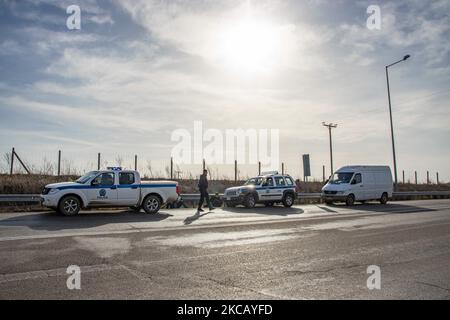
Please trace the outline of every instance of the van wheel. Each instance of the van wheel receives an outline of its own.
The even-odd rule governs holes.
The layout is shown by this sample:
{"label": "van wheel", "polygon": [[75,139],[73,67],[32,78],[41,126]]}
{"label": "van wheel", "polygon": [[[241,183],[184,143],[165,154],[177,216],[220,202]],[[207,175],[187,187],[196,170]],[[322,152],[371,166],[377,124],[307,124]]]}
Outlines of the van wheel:
{"label": "van wheel", "polygon": [[387,193],[383,193],[380,199],[380,203],[382,204],[386,204],[388,201],[388,195]]}
{"label": "van wheel", "polygon": [[354,195],[353,194],[349,194],[351,195],[347,196],[346,200],[346,204],[347,206],[351,206],[354,205],[355,199]]}
{"label": "van wheel", "polygon": [[252,194],[248,194],[250,195],[247,195],[244,201],[244,204],[246,208],[254,208],[256,204],[256,200],[254,195]]}
{"label": "van wheel", "polygon": [[282,201],[285,208],[286,207],[291,207],[294,203],[294,197],[291,193],[287,193],[284,197]]}
{"label": "van wheel", "polygon": [[58,208],[58,212],[66,216],[73,216],[78,214],[81,208],[81,204],[79,199],[77,197],[73,196],[67,196],[63,198],[62,198],[59,204]]}
{"label": "van wheel", "polygon": [[148,214],[156,214],[159,210],[161,206],[161,201],[159,197],[155,195],[150,195],[146,197],[143,202],[143,207],[144,211]]}

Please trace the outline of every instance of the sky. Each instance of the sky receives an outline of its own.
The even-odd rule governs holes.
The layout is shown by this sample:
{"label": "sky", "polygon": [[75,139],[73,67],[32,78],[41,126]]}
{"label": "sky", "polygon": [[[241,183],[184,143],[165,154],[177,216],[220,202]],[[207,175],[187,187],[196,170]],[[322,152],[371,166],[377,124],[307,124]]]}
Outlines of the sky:
{"label": "sky", "polygon": [[[4,155],[14,147],[23,160],[36,171],[56,163],[58,149],[62,150],[63,170],[86,170],[95,168],[99,151],[102,155],[102,164],[133,167],[134,155],[138,155],[139,170],[163,175],[176,142],[171,140],[172,133],[179,128],[193,132],[194,121],[202,121],[204,129],[279,129],[279,156],[287,171],[296,178],[302,176],[301,155],[310,153],[312,176],[321,180],[323,164],[329,176],[329,151],[328,132],[321,122],[339,124],[333,131],[334,168],[351,164],[393,164],[386,83],[385,66],[410,53],[411,59],[389,68],[398,171],[405,170],[406,180],[414,178],[414,169],[418,171],[420,181],[424,181],[428,169],[433,180],[437,171],[441,181],[450,181],[449,105],[450,99],[450,40],[450,1],[439,0],[353,1],[198,0],[182,1],[99,0],[69,1],[32,0],[24,1],[0,0],[0,165],[0,170],[8,171]],[[81,8],[81,30],[69,30],[66,25],[67,7],[74,4]],[[380,29],[369,29],[366,24],[369,5],[379,5],[381,18]],[[216,177],[233,174],[233,165],[210,165]],[[183,174],[199,172],[201,165],[178,165]],[[240,176],[253,175],[258,169],[253,165],[241,165]]]}

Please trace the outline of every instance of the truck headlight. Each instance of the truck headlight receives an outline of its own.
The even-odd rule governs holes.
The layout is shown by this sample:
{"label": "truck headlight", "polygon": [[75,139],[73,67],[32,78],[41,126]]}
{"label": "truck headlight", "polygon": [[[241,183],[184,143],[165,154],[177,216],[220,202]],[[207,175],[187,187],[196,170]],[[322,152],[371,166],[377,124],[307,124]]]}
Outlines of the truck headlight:
{"label": "truck headlight", "polygon": [[51,189],[48,194],[55,194],[60,191],[57,189]]}

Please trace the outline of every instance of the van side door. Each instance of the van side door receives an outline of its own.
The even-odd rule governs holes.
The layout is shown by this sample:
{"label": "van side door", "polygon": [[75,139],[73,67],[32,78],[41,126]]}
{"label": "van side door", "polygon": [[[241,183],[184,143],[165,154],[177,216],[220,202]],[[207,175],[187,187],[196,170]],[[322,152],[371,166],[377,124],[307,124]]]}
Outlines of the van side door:
{"label": "van side door", "polygon": [[351,193],[353,193],[356,201],[363,200],[367,200],[363,182],[363,175],[360,173],[355,173],[351,181]]}
{"label": "van side door", "polygon": [[138,204],[140,197],[140,184],[134,172],[129,172],[125,171],[123,172],[118,172],[118,178],[119,182],[118,187],[118,204],[120,205],[133,206]]}

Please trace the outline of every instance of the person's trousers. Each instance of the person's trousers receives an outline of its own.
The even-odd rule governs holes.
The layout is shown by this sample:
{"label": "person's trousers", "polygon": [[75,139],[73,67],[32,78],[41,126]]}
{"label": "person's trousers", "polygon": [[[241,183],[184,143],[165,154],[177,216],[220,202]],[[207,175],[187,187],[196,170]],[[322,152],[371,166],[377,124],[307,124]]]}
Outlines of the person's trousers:
{"label": "person's trousers", "polygon": [[206,198],[206,203],[211,210],[212,207],[210,201],[208,192],[205,190],[200,190],[200,198],[198,206],[198,209],[201,209]]}

